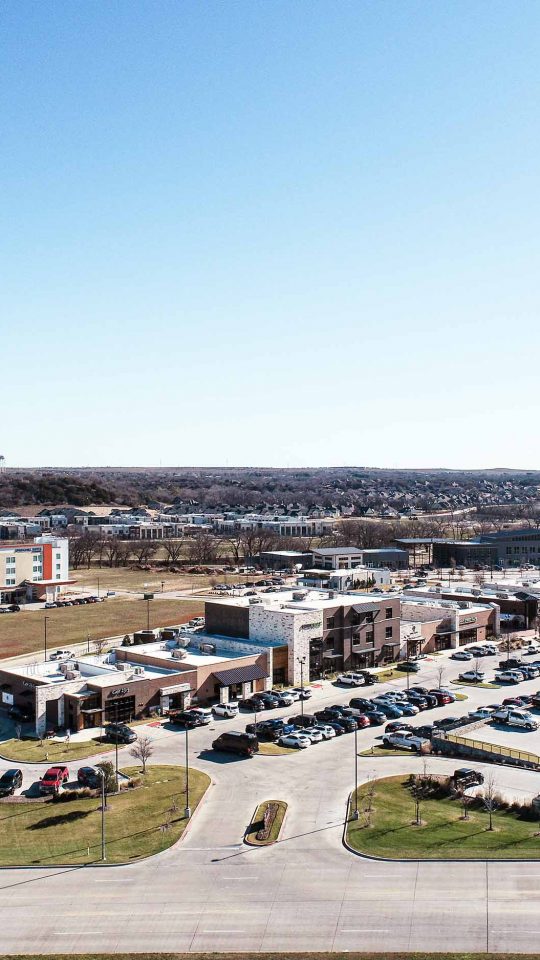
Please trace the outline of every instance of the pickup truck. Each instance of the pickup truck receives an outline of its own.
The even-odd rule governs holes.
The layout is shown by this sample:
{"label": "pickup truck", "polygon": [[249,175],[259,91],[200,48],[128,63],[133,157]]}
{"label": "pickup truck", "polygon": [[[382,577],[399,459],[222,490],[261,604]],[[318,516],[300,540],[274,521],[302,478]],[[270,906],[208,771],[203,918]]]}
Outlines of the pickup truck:
{"label": "pickup truck", "polygon": [[538,721],[527,711],[521,711],[510,708],[503,708],[493,712],[491,720],[496,723],[503,723],[513,727],[520,728],[531,731],[538,729]]}
{"label": "pickup truck", "polygon": [[55,765],[48,769],[44,776],[40,780],[39,789],[41,794],[57,794],[63,785],[69,778],[69,774],[68,767],[64,765]]}

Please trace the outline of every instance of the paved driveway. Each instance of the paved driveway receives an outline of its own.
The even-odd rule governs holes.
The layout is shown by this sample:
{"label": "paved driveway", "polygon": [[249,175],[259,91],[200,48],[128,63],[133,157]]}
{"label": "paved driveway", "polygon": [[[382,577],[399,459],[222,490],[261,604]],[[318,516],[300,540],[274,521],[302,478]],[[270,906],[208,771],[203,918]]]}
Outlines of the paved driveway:
{"label": "paved driveway", "polygon": [[[540,930],[540,863],[405,863],[373,861],[351,855],[342,845],[343,821],[354,774],[354,737],[349,734],[293,755],[236,760],[215,756],[206,749],[218,730],[241,727],[245,721],[219,721],[189,734],[192,764],[208,772],[214,781],[181,843],[154,859],[128,866],[7,870],[0,872],[0,915],[3,953],[190,951],[299,951],[304,950],[536,952]],[[286,800],[290,806],[279,843],[268,849],[245,848],[241,839],[258,801],[275,798]],[[149,728],[154,741],[154,762],[183,762],[184,734],[165,729]],[[416,758],[359,758],[360,779],[422,768],[422,761]],[[528,796],[538,792],[538,774],[502,767],[482,767],[495,772],[498,787]],[[502,698],[499,692],[474,689],[468,702],[421,714],[416,723]],[[305,709],[348,700],[352,694],[323,684]],[[415,682],[431,685],[438,662],[425,663]],[[455,768],[456,761],[433,758],[428,761],[433,772]],[[359,749],[373,743],[377,728],[359,732]],[[29,765],[24,774],[35,778],[44,766]],[[132,762],[127,748],[120,752],[121,763]],[[460,666],[448,664],[448,679]],[[267,714],[291,714],[295,707]]]}

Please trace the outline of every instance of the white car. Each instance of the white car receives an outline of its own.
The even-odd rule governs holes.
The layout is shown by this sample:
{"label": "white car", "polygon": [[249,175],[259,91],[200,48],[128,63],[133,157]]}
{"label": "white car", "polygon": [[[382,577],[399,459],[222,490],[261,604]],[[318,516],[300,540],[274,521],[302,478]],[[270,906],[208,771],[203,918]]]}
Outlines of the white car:
{"label": "white car", "polygon": [[203,725],[209,725],[212,721],[212,710],[208,708],[193,708],[188,710],[189,713],[199,718]]}
{"label": "white car", "polygon": [[526,711],[503,708],[494,712],[491,718],[492,722],[497,723],[497,722],[506,724],[510,726],[522,728],[529,731],[538,730],[538,723],[531,713]]}
{"label": "white car", "polygon": [[297,699],[303,699],[305,700],[311,698],[312,692],[309,687],[304,686],[303,688],[299,687],[293,688],[293,691],[287,691],[289,692],[293,692],[297,694]]}
{"label": "white car", "polygon": [[51,653],[49,659],[52,661],[56,661],[72,659],[75,657],[74,653],[68,650],[56,650],[55,652]]}
{"label": "white car", "polygon": [[316,743],[321,742],[325,739],[322,731],[315,726],[313,727],[302,728],[302,732],[305,736],[309,738],[312,743]]}
{"label": "white car", "polygon": [[524,675],[518,670],[506,670],[495,674],[495,680],[499,682],[511,683],[516,684],[522,682],[524,679]]}
{"label": "white car", "polygon": [[473,660],[473,654],[468,652],[464,650],[458,650],[451,654],[451,659],[463,661],[468,661]]}
{"label": "white car", "polygon": [[337,682],[342,685],[357,687],[365,685],[365,678],[360,674],[350,672],[339,675],[337,678]]}
{"label": "white car", "polygon": [[221,717],[232,718],[237,716],[239,708],[237,703],[231,702],[233,703],[221,703],[215,704],[212,708],[212,713],[214,717]]}
{"label": "white car", "polygon": [[459,680],[466,682],[473,683],[483,682],[486,674],[482,671],[477,671],[473,670],[471,671],[467,671],[459,675]]}
{"label": "white car", "polygon": [[322,723],[320,724],[316,724],[313,729],[319,730],[322,734],[324,739],[330,739],[335,737],[336,733],[335,729],[328,725]]}
{"label": "white car", "polygon": [[312,741],[302,733],[291,733],[282,736],[278,740],[278,744],[282,746],[298,749],[304,749],[310,746]]}
{"label": "white car", "polygon": [[536,655],[540,653],[540,646],[534,645],[535,644],[530,644],[523,652],[524,655]]}
{"label": "white car", "polygon": [[300,700],[300,692],[295,689],[287,689],[283,691],[282,692],[283,695],[287,695],[292,698],[293,702],[296,701]]}

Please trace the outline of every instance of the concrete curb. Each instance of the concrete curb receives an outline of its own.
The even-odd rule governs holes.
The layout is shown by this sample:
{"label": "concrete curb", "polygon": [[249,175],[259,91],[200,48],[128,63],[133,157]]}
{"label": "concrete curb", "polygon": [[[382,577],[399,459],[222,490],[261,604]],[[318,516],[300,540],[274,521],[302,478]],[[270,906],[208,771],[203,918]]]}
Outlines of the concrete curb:
{"label": "concrete curb", "polygon": [[0,866],[0,874],[5,871],[32,870],[42,870],[49,871],[53,870],[62,871],[85,869],[124,868],[142,863],[165,855],[182,843],[190,831],[191,825],[209,791],[216,783],[206,771],[199,771],[209,777],[210,782],[201,800],[195,809],[182,834],[174,843],[159,852],[140,857],[134,860],[125,861],[114,863],[99,861],[77,864],[64,864],[60,863],[48,865],[22,865]]}
{"label": "concrete curb", "polygon": [[384,857],[360,852],[354,849],[347,840],[347,826],[351,822],[350,815],[352,796],[352,790],[347,798],[346,813],[342,837],[342,845],[348,852],[362,860],[385,863],[415,864],[432,863],[482,863],[487,865],[491,863],[507,863],[532,864],[540,862],[540,857],[522,859],[518,858],[492,858],[488,859],[478,858],[427,857],[423,858],[412,858]]}
{"label": "concrete curb", "polygon": [[[253,822],[255,816],[260,805],[260,803],[258,804],[253,813],[252,817],[243,837],[243,841],[248,847],[262,849],[273,846],[274,844],[278,842],[286,820],[288,812],[288,805],[286,801],[275,801],[285,805],[285,811],[278,835],[275,840],[268,842],[259,842],[255,843],[247,839],[246,835],[249,828]],[[267,803],[272,801],[262,801]]]}

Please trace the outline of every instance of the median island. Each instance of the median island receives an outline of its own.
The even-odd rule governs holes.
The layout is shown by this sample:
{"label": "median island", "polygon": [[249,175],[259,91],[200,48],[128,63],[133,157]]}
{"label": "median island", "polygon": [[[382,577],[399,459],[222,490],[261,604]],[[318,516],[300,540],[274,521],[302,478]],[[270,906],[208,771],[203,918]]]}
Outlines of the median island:
{"label": "median island", "polygon": [[357,795],[358,820],[351,819],[356,805],[352,794],[346,834],[347,845],[354,851],[365,855],[399,860],[420,859],[540,859],[540,831],[539,816],[529,804],[506,804],[486,779],[482,796],[469,796],[452,790],[448,778],[431,776],[427,773],[419,776],[402,775],[368,782],[359,787]]}
{"label": "median island", "polygon": [[[101,861],[101,796],[89,796],[67,800],[61,795],[58,800],[11,799],[0,802],[0,866],[24,866],[95,863]],[[132,783],[119,793],[108,796],[105,815],[106,858],[108,863],[123,863],[154,855],[169,847],[181,837],[188,823],[184,813],[186,802],[184,769],[177,766],[150,765],[143,776],[139,767],[127,767],[120,772]],[[210,783],[210,779],[204,772],[189,768],[189,801],[192,812],[196,809]]]}

